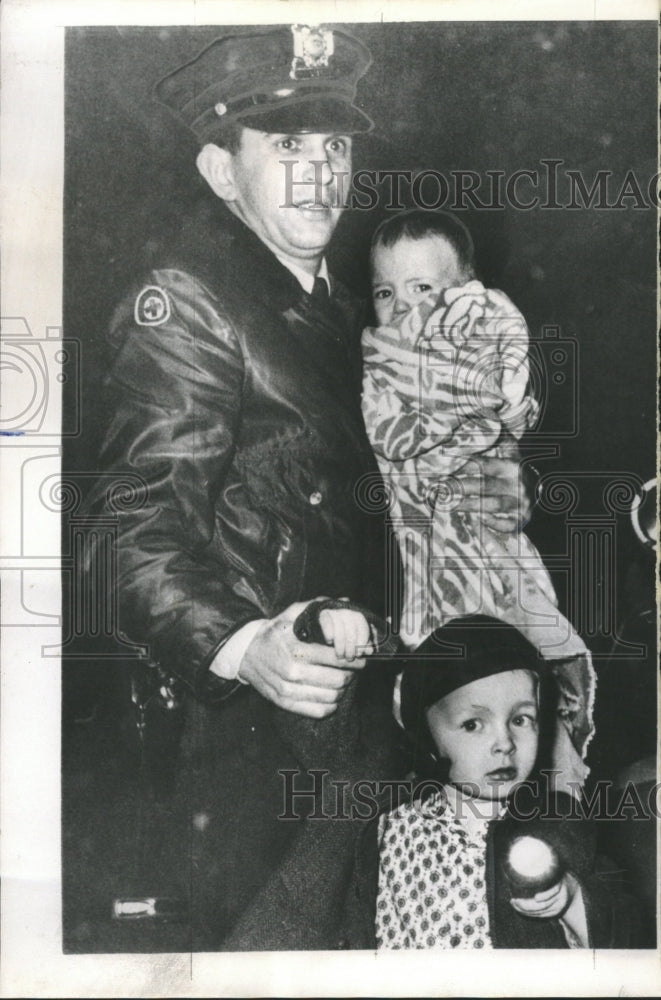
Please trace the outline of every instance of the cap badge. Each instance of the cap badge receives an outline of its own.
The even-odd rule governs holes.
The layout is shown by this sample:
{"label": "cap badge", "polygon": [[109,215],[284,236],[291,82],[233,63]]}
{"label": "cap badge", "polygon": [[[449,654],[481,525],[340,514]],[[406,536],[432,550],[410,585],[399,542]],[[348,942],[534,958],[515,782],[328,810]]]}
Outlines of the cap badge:
{"label": "cap badge", "polygon": [[329,58],[333,55],[334,47],[333,31],[322,26],[292,25],[294,56],[289,76],[293,79],[302,79],[316,77],[324,75],[323,70],[329,66]]}
{"label": "cap badge", "polygon": [[135,303],[134,314],[135,322],[141,326],[160,326],[169,319],[171,314],[170,301],[165,290],[157,286],[146,286],[138,295]]}

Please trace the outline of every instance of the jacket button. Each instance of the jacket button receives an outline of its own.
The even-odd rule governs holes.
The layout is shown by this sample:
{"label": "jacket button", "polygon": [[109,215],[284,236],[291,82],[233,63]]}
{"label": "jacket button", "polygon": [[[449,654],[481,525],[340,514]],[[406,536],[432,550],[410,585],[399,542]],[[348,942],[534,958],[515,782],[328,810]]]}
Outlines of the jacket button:
{"label": "jacket button", "polygon": [[313,506],[317,506],[321,503],[323,498],[321,493],[317,491],[314,492],[309,495],[309,503]]}

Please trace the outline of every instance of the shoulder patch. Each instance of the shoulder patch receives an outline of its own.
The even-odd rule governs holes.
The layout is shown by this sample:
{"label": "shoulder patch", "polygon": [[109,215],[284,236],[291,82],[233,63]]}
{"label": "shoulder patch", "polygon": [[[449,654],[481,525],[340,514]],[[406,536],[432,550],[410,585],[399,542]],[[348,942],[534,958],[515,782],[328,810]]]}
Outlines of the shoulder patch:
{"label": "shoulder patch", "polygon": [[171,314],[170,300],[165,290],[158,286],[145,286],[138,295],[135,302],[134,313],[135,322],[142,326],[156,326],[161,325],[169,319]]}

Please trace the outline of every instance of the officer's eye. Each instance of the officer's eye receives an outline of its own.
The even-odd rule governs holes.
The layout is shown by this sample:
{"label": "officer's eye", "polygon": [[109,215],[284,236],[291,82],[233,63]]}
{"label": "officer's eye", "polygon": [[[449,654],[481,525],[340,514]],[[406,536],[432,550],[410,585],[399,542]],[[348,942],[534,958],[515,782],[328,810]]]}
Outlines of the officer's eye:
{"label": "officer's eye", "polygon": [[285,136],[278,140],[277,145],[279,149],[288,152],[297,150],[299,147],[299,142],[296,137],[290,136]]}
{"label": "officer's eye", "polygon": [[383,288],[373,290],[373,296],[374,300],[384,300],[391,296],[391,289]]}
{"label": "officer's eye", "polygon": [[349,142],[347,139],[340,137],[336,137],[327,142],[327,147],[331,152],[343,154],[347,152],[349,146]]}

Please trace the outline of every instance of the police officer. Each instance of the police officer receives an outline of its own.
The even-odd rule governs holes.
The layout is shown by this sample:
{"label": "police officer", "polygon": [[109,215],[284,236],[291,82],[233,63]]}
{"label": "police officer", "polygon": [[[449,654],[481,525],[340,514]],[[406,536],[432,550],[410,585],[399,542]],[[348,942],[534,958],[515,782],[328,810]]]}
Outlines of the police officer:
{"label": "police officer", "polygon": [[[371,62],[364,44],[342,30],[299,25],[222,37],[159,83],[156,95],[199,139],[198,169],[214,196],[205,223],[138,282],[115,313],[110,330],[115,356],[108,379],[114,410],[101,455],[104,472],[137,474],[145,485],[143,502],[120,513],[117,548],[120,626],[131,641],[148,645],[153,661],[193,689],[180,758],[177,798],[184,820],[178,864],[171,873],[178,891],[190,890],[193,919],[192,951],[227,947],[228,935],[291,850],[300,824],[282,820],[282,771],[302,765],[283,720],[330,717],[366,659],[341,657],[332,646],[297,641],[291,624],[307,602],[321,594],[374,604],[368,588],[383,564],[371,565],[364,540],[372,535],[369,510],[356,501],[356,485],[376,470],[360,412],[362,306],[328,271],[324,253],[340,217],[352,161],[352,135],[370,130],[372,122],[355,104],[357,84]],[[516,506],[516,465],[489,468],[487,514]],[[296,940],[271,929],[264,939],[281,947],[337,945],[321,937]],[[368,642],[367,624],[358,625],[358,641]],[[258,938],[240,946],[260,948]],[[328,746],[329,761],[339,746]]]}

